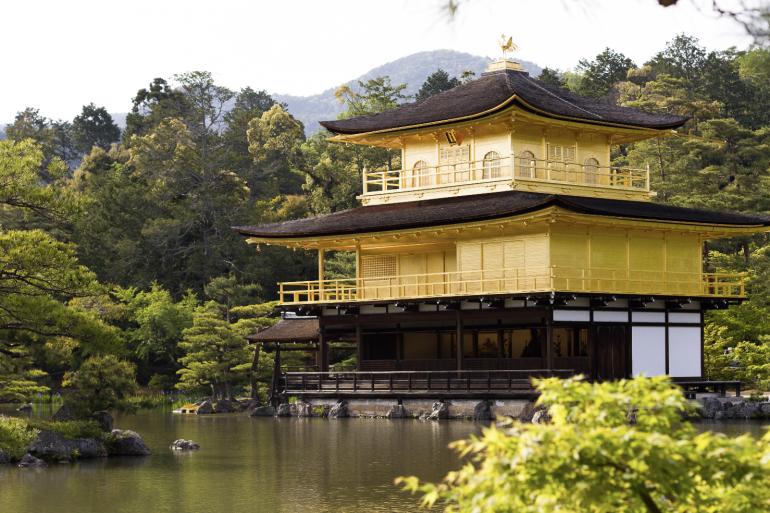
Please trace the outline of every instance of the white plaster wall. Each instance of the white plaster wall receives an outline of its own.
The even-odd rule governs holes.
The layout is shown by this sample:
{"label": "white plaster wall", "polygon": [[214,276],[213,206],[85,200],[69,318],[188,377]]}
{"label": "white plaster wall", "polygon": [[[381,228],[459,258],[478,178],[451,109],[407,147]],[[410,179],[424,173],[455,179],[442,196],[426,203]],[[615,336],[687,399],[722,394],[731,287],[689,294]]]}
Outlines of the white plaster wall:
{"label": "white plaster wall", "polygon": [[632,326],[632,375],[644,374],[648,376],[663,375],[665,371],[666,364],[665,359],[665,327],[651,326]]}
{"label": "white plaster wall", "polygon": [[701,329],[698,327],[669,327],[669,374],[673,377],[701,377]]}

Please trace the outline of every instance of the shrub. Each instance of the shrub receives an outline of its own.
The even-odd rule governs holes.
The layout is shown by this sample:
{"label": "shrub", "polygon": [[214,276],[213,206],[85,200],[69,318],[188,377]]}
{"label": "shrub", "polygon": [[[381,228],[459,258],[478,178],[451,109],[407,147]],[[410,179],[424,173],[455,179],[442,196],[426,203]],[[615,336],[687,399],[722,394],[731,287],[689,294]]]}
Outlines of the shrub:
{"label": "shrub", "polygon": [[65,402],[79,415],[85,417],[98,410],[121,409],[128,406],[126,398],[135,392],[137,388],[134,365],[129,362],[121,360],[111,354],[104,356],[94,356],[87,359],[77,371],[66,374],[62,385],[70,392],[65,398]]}
{"label": "shrub", "polygon": [[766,492],[770,483],[770,433],[758,440],[746,435],[733,438],[710,432],[699,433],[682,417],[691,407],[681,392],[664,378],[642,378],[594,384],[577,379],[561,380],[553,378],[535,382],[540,393],[538,404],[547,407],[551,418],[549,423],[530,424],[514,421],[503,429],[492,427],[484,430],[481,436],[454,443],[454,448],[473,459],[458,471],[449,473],[441,484],[422,484],[414,477],[398,479],[409,490],[422,492],[425,507],[442,502],[449,512],[515,512],[519,513],[594,512],[632,513],[695,512],[744,513],[770,510],[770,497]]}
{"label": "shrub", "polygon": [[36,438],[38,431],[30,426],[26,419],[4,416],[0,415],[0,449],[14,459],[19,459],[27,452],[27,448],[32,441]]}

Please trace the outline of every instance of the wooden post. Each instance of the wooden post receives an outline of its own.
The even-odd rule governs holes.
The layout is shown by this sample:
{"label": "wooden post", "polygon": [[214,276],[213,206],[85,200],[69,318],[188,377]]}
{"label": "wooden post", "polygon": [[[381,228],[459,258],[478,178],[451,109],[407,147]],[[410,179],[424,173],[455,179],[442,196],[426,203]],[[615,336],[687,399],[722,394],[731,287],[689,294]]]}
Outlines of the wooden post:
{"label": "wooden post", "polygon": [[553,371],[553,341],[552,337],[553,327],[552,323],[553,313],[553,307],[546,307],[546,346],[545,350],[546,366],[546,370]]}
{"label": "wooden post", "polygon": [[361,370],[361,363],[363,354],[362,341],[362,333],[360,323],[358,316],[356,316],[356,329],[355,333],[356,341],[356,354],[357,358],[356,363],[356,370]]}
{"label": "wooden post", "polygon": [[325,251],[323,248],[319,248],[318,251],[318,297],[319,301],[324,301],[324,263]]}
{"label": "wooden post", "polygon": [[461,312],[458,310],[456,313],[456,350],[457,370],[463,370],[463,329],[461,316]]}
{"label": "wooden post", "polygon": [[258,399],[258,379],[259,361],[260,351],[262,343],[257,341],[255,344],[253,360],[252,361],[250,383],[250,389],[251,387],[250,395],[251,399],[255,400]]}
{"label": "wooden post", "polygon": [[320,372],[328,372],[329,368],[328,363],[328,343],[322,329],[319,334],[319,343],[317,362]]}

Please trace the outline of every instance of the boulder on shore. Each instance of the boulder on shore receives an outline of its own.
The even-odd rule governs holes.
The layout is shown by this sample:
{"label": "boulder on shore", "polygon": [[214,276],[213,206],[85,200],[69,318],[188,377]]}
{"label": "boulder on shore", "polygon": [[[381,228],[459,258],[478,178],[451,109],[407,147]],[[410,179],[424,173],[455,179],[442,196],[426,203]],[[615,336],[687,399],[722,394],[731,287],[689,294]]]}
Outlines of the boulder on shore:
{"label": "boulder on shore", "polygon": [[30,403],[25,403],[27,404],[23,404],[16,409],[17,412],[28,414],[28,415],[32,413],[33,409],[33,405]]}
{"label": "boulder on shore", "polygon": [[224,399],[217,402],[214,406],[214,413],[231,413],[240,411],[241,407],[240,403],[234,400]]}
{"label": "boulder on shore", "polygon": [[200,415],[207,414],[211,414],[215,413],[215,411],[212,402],[209,400],[205,400],[200,403],[195,414]]}
{"label": "boulder on shore", "polygon": [[340,400],[330,408],[328,415],[328,418],[331,419],[345,418],[349,416],[347,400]]}
{"label": "boulder on shore", "polygon": [[72,406],[66,403],[65,402],[54,414],[50,420],[57,421],[66,421],[77,420],[78,416]]}
{"label": "boulder on shore", "polygon": [[449,408],[447,403],[442,401],[433,403],[431,413],[428,415],[427,420],[443,420],[449,418]]}
{"label": "boulder on shore", "polygon": [[295,403],[296,415],[298,417],[312,417],[313,415],[312,407],[310,403],[303,401],[299,401]]}
{"label": "boulder on shore", "polygon": [[7,464],[11,463],[11,457],[7,453],[2,450],[0,450],[0,465],[3,464]]}
{"label": "boulder on shore", "polygon": [[191,440],[181,439],[173,441],[169,448],[174,451],[188,451],[197,450],[201,447],[198,444]]}
{"label": "boulder on shore", "polygon": [[149,455],[151,452],[139,434],[131,430],[112,429],[111,438],[108,448],[109,455],[126,456],[142,456]]}
{"label": "boulder on shore", "polygon": [[386,418],[391,419],[399,419],[407,417],[407,413],[405,407],[401,404],[396,404],[389,409],[385,416]]}
{"label": "boulder on shore", "polygon": [[275,416],[276,412],[275,408],[269,405],[264,405],[262,406],[258,406],[251,410],[249,414],[252,417],[260,417],[262,416],[267,417],[271,417]]}
{"label": "boulder on shore", "polygon": [[275,416],[280,417],[290,417],[291,415],[291,405],[288,403],[281,403],[275,411]]}
{"label": "boulder on shore", "polygon": [[18,467],[23,468],[38,468],[47,467],[46,462],[28,453],[21,458],[18,464]]}
{"label": "boulder on shore", "polygon": [[494,415],[491,410],[490,401],[482,400],[474,406],[473,419],[475,421],[487,421],[494,420]]}
{"label": "boulder on shore", "polygon": [[103,443],[99,440],[91,438],[83,438],[69,439],[56,432],[43,430],[39,432],[36,438],[30,445],[28,449],[31,455],[47,461],[73,461],[77,459],[85,459],[103,457],[107,456],[107,451]]}

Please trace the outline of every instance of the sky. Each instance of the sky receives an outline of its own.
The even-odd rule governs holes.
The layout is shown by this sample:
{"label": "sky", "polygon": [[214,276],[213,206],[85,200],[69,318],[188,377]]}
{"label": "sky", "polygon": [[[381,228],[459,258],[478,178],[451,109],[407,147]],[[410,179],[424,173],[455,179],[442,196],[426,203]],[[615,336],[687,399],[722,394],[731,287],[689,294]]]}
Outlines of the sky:
{"label": "sky", "polygon": [[709,49],[744,48],[752,42],[739,25],[711,13],[708,0],[682,0],[675,7],[661,8],[655,0],[465,0],[453,21],[440,10],[447,0],[67,0],[26,0],[5,2],[0,19],[0,33],[5,44],[1,66],[5,75],[0,87],[0,122],[11,122],[16,112],[28,106],[39,108],[42,114],[53,119],[72,119],[87,102],[104,106],[111,112],[128,112],[135,92],[155,78],[195,70],[210,70],[219,84],[235,89],[248,86],[274,93],[310,95],[358,77],[370,69],[417,51],[449,49],[498,58],[500,34],[511,35],[521,50],[513,56],[558,69],[572,69],[579,59],[594,56],[608,46],[642,63],[679,32],[694,35]]}

